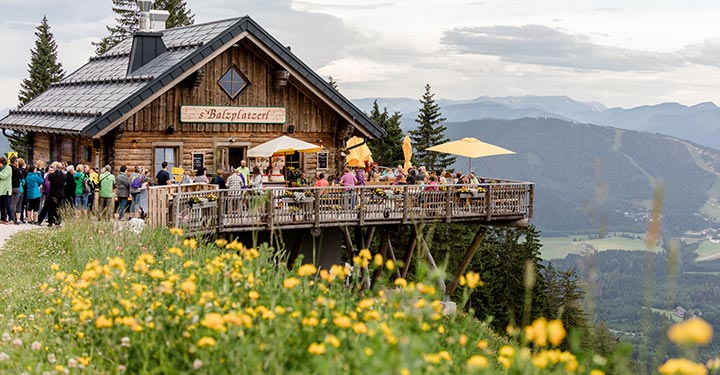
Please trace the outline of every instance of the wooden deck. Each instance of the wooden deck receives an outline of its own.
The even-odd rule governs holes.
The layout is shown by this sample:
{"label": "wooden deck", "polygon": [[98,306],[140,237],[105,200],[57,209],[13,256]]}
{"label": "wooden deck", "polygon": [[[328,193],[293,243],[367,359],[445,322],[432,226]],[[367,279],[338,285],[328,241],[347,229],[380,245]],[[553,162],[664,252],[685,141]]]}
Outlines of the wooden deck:
{"label": "wooden deck", "polygon": [[419,185],[407,186],[369,186],[347,189],[343,187],[313,188],[273,188],[258,190],[222,190],[212,189],[213,185],[196,186],[173,191],[167,188],[156,188],[151,193],[153,204],[159,212],[154,215],[151,210],[152,224],[182,228],[188,233],[235,232],[260,230],[320,228],[325,227],[428,223],[438,222],[451,223],[476,222],[486,224],[506,224],[518,222],[532,217],[534,188],[532,183],[513,181],[500,181],[469,188],[469,192],[464,192],[468,185],[446,185],[435,191],[422,190]]}

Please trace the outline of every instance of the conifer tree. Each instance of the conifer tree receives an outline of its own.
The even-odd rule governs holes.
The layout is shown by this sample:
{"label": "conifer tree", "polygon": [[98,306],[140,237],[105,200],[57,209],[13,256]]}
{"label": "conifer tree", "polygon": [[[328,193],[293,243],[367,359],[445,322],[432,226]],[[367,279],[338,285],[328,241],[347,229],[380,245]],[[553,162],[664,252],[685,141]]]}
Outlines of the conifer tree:
{"label": "conifer tree", "polygon": [[430,92],[431,86],[427,83],[425,87],[425,92],[420,100],[422,106],[416,119],[415,122],[419,124],[417,129],[410,131],[410,136],[413,143],[414,155],[413,155],[417,165],[426,167],[428,172],[446,169],[454,164],[456,158],[447,154],[438,153],[425,150],[428,148],[448,141],[444,134],[446,127],[441,124],[445,121],[440,111],[440,107],[434,100],[434,94]]}
{"label": "conifer tree", "polygon": [[[112,0],[113,5],[112,8],[113,12],[117,14],[117,24],[113,27],[107,26],[107,29],[110,34],[98,42],[92,43],[96,48],[96,52],[99,56],[104,53],[121,41],[132,35],[139,28],[139,9],[135,0]],[[153,5],[153,9],[166,10],[171,14],[166,22],[166,27],[171,28],[190,25],[194,23],[194,15],[191,10],[187,8],[186,0],[156,0]]]}
{"label": "conifer tree", "polygon": [[64,71],[61,64],[58,60],[57,51],[57,44],[52,33],[50,31],[50,26],[46,17],[44,16],[35,33],[36,37],[35,45],[31,52],[31,59],[28,65],[28,70],[29,76],[22,81],[19,96],[19,100],[22,106],[47,89],[51,83],[60,82],[64,76]]}
{"label": "conifer tree", "polygon": [[172,28],[186,26],[194,24],[194,18],[195,16],[191,10],[187,6],[187,2],[184,0],[155,0],[153,8],[156,9],[165,10],[169,12],[170,16],[166,22],[166,28]]}
{"label": "conifer tree", "polygon": [[[31,57],[28,67],[29,76],[22,81],[20,91],[18,96],[21,106],[27,103],[47,89],[53,83],[61,81],[65,74],[61,64],[58,60],[57,51],[57,44],[52,33],[50,31],[50,26],[46,16],[44,16],[35,33],[36,37],[35,45],[31,52]],[[15,131],[13,137],[9,139],[10,144],[13,150],[17,151],[21,157],[27,157],[26,149],[27,147],[27,133]]]}
{"label": "conifer tree", "polygon": [[386,131],[387,135],[384,137],[368,141],[368,145],[372,152],[375,161],[384,166],[393,167],[403,162],[404,158],[402,147],[403,135],[400,125],[401,114],[396,112],[390,116],[386,107],[381,113],[376,99],[373,105],[373,108],[369,116],[375,123]]}

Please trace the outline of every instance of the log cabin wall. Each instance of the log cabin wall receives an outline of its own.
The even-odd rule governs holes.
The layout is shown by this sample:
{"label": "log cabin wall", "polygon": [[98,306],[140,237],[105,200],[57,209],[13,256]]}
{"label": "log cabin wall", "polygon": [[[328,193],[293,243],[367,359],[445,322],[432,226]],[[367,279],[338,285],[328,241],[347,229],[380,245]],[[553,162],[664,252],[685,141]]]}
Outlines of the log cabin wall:
{"label": "log cabin wall", "polygon": [[[155,173],[154,147],[176,147],[184,169],[192,169],[192,154],[204,153],[204,165],[212,174],[219,165],[221,150],[225,147],[245,146],[245,150],[282,135],[287,135],[316,144],[322,144],[328,153],[328,172],[334,172],[336,164],[338,126],[345,123],[341,117],[320,99],[304,90],[299,82],[292,77],[286,86],[274,87],[273,72],[280,68],[249,42],[242,42],[236,47],[232,47],[204,66],[204,76],[193,75],[171,89],[129,118],[120,128],[115,143],[115,168],[120,165],[149,167]],[[181,105],[245,106],[254,107],[264,106],[285,107],[287,115],[286,124],[197,124],[179,123]],[[224,92],[217,82],[233,65],[246,76],[250,85],[234,99]],[[317,166],[316,153],[303,155],[303,166],[312,176]],[[294,125],[294,134],[288,134],[288,125]],[[167,128],[174,126],[174,132],[170,135]]]}
{"label": "log cabin wall", "polygon": [[82,137],[56,134],[42,133],[34,133],[33,138],[33,157],[32,164],[41,159],[49,164],[54,161],[65,161],[74,165],[81,164],[88,164],[93,167],[101,167],[106,163],[107,157],[102,151],[102,141],[86,137]]}

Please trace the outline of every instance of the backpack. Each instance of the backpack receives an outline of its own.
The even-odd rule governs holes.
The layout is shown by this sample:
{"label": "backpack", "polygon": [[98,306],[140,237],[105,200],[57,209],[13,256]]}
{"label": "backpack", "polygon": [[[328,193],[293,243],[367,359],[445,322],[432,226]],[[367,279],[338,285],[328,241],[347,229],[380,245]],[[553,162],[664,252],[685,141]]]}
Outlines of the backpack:
{"label": "backpack", "polygon": [[93,191],[95,190],[95,185],[93,181],[89,178],[86,176],[83,180],[82,184],[83,188],[83,194],[88,194]]}
{"label": "backpack", "polygon": [[142,186],[143,180],[140,176],[136,176],[131,182],[129,187],[132,189],[137,190],[141,188]]}

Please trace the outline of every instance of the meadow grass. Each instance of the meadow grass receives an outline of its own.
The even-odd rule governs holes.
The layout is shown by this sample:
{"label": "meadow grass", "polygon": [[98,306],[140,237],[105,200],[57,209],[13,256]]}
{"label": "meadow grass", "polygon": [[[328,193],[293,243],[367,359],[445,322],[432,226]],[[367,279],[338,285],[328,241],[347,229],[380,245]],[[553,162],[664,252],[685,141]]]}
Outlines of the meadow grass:
{"label": "meadow grass", "polygon": [[[0,319],[0,373],[55,374],[83,373],[94,374],[226,374],[347,374],[585,374],[626,373],[627,352],[605,357],[579,349],[580,338],[568,339],[560,321],[540,318],[524,329],[509,327],[506,335],[499,335],[463,308],[474,288],[483,287],[478,274],[469,272],[460,279],[462,288],[458,314],[444,314],[445,298],[435,285],[442,272],[427,272],[421,266],[415,282],[390,278],[395,264],[363,249],[352,259],[353,267],[336,265],[329,271],[319,271],[309,264],[287,268],[284,253],[265,246],[250,249],[237,242],[218,241],[207,243],[183,236],[178,230],[148,229],[137,235],[108,223],[82,219],[67,220],[63,229],[41,230],[15,235],[0,253],[2,305]],[[367,290],[364,278],[376,269],[383,269],[380,283]]]}

